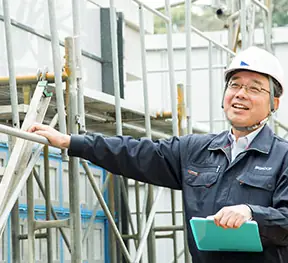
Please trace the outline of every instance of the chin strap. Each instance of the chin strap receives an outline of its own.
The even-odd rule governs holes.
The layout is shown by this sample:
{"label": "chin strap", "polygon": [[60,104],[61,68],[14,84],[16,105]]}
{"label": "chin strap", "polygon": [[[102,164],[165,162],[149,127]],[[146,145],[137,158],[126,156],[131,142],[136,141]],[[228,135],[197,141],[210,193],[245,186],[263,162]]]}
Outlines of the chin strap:
{"label": "chin strap", "polygon": [[239,131],[252,131],[267,123],[271,114],[269,114],[265,119],[258,123],[251,126],[242,127],[238,127],[234,125],[233,124],[229,119],[228,121],[232,127]]}

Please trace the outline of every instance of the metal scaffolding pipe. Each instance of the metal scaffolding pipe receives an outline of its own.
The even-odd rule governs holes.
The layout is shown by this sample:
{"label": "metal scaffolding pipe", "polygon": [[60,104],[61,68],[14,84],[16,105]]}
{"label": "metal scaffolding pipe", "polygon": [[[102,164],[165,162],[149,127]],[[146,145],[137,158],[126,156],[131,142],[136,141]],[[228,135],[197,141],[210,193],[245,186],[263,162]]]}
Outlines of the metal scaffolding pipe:
{"label": "metal scaffolding pipe", "polygon": [[246,17],[247,19],[246,13],[247,15],[246,6],[246,0],[241,0],[240,4],[241,8],[241,14],[240,12],[241,21],[240,25],[241,29],[241,41],[242,49],[246,49],[247,45],[247,24]]}
{"label": "metal scaffolding pipe", "polygon": [[257,5],[257,6],[261,8],[267,13],[269,12],[269,10],[266,5],[262,3],[258,0],[252,0],[253,3]]}
{"label": "metal scaffolding pipe", "polygon": [[[131,129],[136,131],[145,133],[147,129],[145,128],[139,127],[135,125],[127,123],[123,123],[122,126],[125,128]],[[167,139],[171,137],[171,135],[164,133],[156,131],[153,131],[152,129],[151,134],[154,137],[161,138],[165,138]]]}
{"label": "metal scaffolding pipe", "polygon": [[209,119],[210,133],[213,133],[214,131],[214,111],[213,107],[214,95],[213,79],[212,62],[213,64],[212,57],[212,45],[210,41],[209,40],[208,52],[208,56],[209,68],[208,72],[209,76]]}
{"label": "metal scaffolding pipe", "polygon": [[[18,86],[19,84],[18,88],[22,88],[20,85],[30,84],[29,85],[37,84],[39,80],[39,77],[42,77],[41,73],[38,77],[38,75],[30,75],[20,76],[16,76],[16,82]],[[55,78],[53,73],[46,73],[45,78],[45,80],[49,83],[53,83],[55,82]],[[10,78],[8,77],[0,77],[0,86],[8,85]],[[67,79],[67,75],[64,71],[62,74],[62,81],[66,81]]]}
{"label": "metal scaffolding pipe", "polygon": [[[113,85],[115,104],[116,128],[116,135],[122,135],[122,124],[121,105],[120,92],[119,73],[118,56],[117,33],[117,20],[116,11],[115,7],[114,0],[109,0],[110,8],[109,6],[110,14],[110,32],[111,38],[112,56],[113,78]],[[110,254],[112,263],[116,263],[116,259],[117,255],[116,247],[112,245],[111,248]],[[109,193],[110,205],[113,205],[114,199],[115,201],[114,194],[114,187],[111,193],[113,187],[109,188]],[[116,238],[112,231],[110,234],[110,241],[113,245],[116,241]],[[111,177],[110,182],[111,186],[114,186],[114,179],[115,178]],[[122,196],[118,196],[118,201],[120,202]],[[121,216],[121,208],[119,205],[119,213]],[[114,211],[111,211],[113,215],[114,215]],[[121,225],[121,220],[120,223]]]}
{"label": "metal scaffolding pipe", "polygon": [[274,115],[273,118],[273,119],[276,124],[283,129],[288,132],[288,126],[287,126],[281,122],[280,123],[280,119],[279,121]]}
{"label": "metal scaffolding pipe", "polygon": [[222,49],[231,55],[234,56],[236,55],[235,52],[234,52],[228,48],[221,44],[209,37],[204,33],[199,30],[193,26],[191,26],[191,30],[192,30],[198,35],[207,40],[211,42],[216,46],[221,49]]}
{"label": "metal scaffolding pipe", "polygon": [[[183,136],[187,134],[187,130],[186,126],[188,125],[183,125],[183,122],[187,123],[186,108],[184,97],[184,91],[183,86],[184,85],[180,84],[177,86],[178,94],[178,104],[179,120],[180,118],[179,125],[179,132],[181,136]],[[183,201],[182,204],[182,215],[183,227],[184,251],[185,251],[184,255],[184,259],[185,263],[189,263],[190,262],[190,258],[189,249],[187,243],[187,230],[185,218],[185,209]],[[174,254],[174,258],[177,263],[177,251],[175,251]],[[174,208],[174,212],[176,215],[176,212]],[[175,232],[173,234],[175,237]]]}
{"label": "metal scaffolding pipe", "polygon": [[138,0],[131,0],[133,1],[139,5],[141,5],[146,9],[155,15],[163,19],[165,22],[169,22],[170,20],[170,18],[164,15],[160,12],[152,8]]}
{"label": "metal scaffolding pipe", "polygon": [[272,0],[266,0],[268,10],[267,21],[267,36],[266,40],[267,50],[270,52],[272,52],[272,9]]}
{"label": "metal scaffolding pipe", "polygon": [[191,25],[191,0],[185,0],[185,15],[186,41],[186,91],[185,89],[184,94],[186,93],[187,94],[188,116],[188,132],[189,134],[193,133],[193,128],[192,119],[193,121],[192,98],[193,94],[192,93],[192,76],[191,68],[192,68],[191,64],[192,60],[191,55],[191,29],[190,31]]}
{"label": "metal scaffolding pipe", "polygon": [[184,230],[183,226],[176,225],[172,225],[170,226],[161,226],[155,227],[152,229],[156,232],[160,232],[173,231],[182,231]]}
{"label": "metal scaffolding pipe", "polygon": [[[115,208],[115,184],[114,175],[112,175],[108,185],[108,198],[109,202],[108,203],[108,207],[110,211],[112,217],[116,222],[115,217],[116,213]],[[111,245],[116,243],[115,237],[112,229],[110,228],[108,229],[109,243],[109,248],[110,262],[113,263],[117,263],[117,249],[115,245]],[[121,218],[119,215],[118,218]],[[119,226],[121,224],[120,222]]]}
{"label": "metal scaffolding pipe", "polygon": [[[20,124],[18,108],[18,99],[16,78],[13,49],[12,37],[11,24],[10,11],[9,4],[8,0],[3,0],[3,9],[5,33],[6,43],[6,47],[9,77],[9,85],[10,97],[12,112],[12,127],[20,129]],[[17,200],[11,212],[11,236],[13,248],[12,253],[12,259],[16,262],[20,262],[20,245],[18,237],[19,235],[19,205]],[[13,148],[13,140],[10,141],[9,137],[9,151],[11,152]]]}
{"label": "metal scaffolding pipe", "polygon": [[146,223],[146,210],[148,199],[148,194],[149,192],[148,188],[148,184],[145,184],[144,187],[144,194],[142,206],[141,215],[142,215],[140,223],[141,226],[140,233],[138,233],[140,236],[140,238],[143,234],[145,229]]}
{"label": "metal scaffolding pipe", "polygon": [[71,219],[64,219],[62,220],[58,220],[40,221],[35,221],[35,230],[46,228],[48,229],[53,228],[69,228],[70,220]]}
{"label": "metal scaffolding pipe", "polygon": [[[51,41],[51,36],[45,33],[38,31],[31,27],[21,23],[20,22],[13,19],[11,19],[11,23],[13,26],[22,30],[40,38],[49,41]],[[96,61],[102,63],[104,62],[102,58],[101,58],[96,55],[86,51],[87,50],[82,50],[82,54],[83,56]],[[63,41],[59,40],[59,45],[64,47],[65,45]],[[4,22],[4,18],[1,14],[0,16],[0,20],[3,20]]]}
{"label": "metal scaffolding pipe", "polygon": [[[81,226],[80,200],[79,191],[79,158],[73,157],[69,157],[69,196],[70,218],[71,242],[72,246],[71,255],[71,263],[80,263],[82,259],[82,252],[81,231],[82,227]],[[69,127],[69,131],[73,134],[78,134],[77,117],[78,113],[77,90],[76,72],[75,57],[75,52],[73,38],[69,37],[65,39],[65,54],[67,58],[67,65],[70,73],[68,78],[69,96],[68,119]]]}
{"label": "metal scaffolding pipe", "polygon": [[163,191],[163,188],[159,186],[156,197],[153,204],[147,221],[145,230],[142,237],[137,251],[133,263],[139,263],[140,260],[142,256],[146,241],[147,238],[154,220],[154,219],[156,212],[158,202]]}
{"label": "metal scaffolding pipe", "polygon": [[7,56],[9,75],[10,96],[12,111],[12,120],[13,124],[12,124],[14,128],[20,128],[20,125],[18,109],[18,96],[17,92],[16,75],[15,71],[14,58],[12,40],[11,24],[10,15],[9,1],[7,0],[3,0],[2,2],[3,6],[4,22],[5,30],[6,44]]}
{"label": "metal scaffolding pipe", "polygon": [[10,127],[6,125],[0,124],[0,133],[8,134],[9,135],[14,136],[27,140],[35,142],[42,144],[50,145],[49,141],[45,138],[42,136],[32,133],[27,132],[14,128]]}
{"label": "metal scaffolding pipe", "polygon": [[113,75],[114,92],[115,104],[116,121],[116,125],[117,135],[122,135],[122,121],[121,111],[120,90],[119,79],[118,64],[118,60],[117,39],[116,18],[116,11],[114,7],[114,0],[110,0],[110,27],[111,35],[112,55]]}
{"label": "metal scaffolding pipe", "polygon": [[[175,190],[171,189],[170,188],[171,200],[171,212],[172,226],[175,226],[176,224],[176,215],[175,210],[176,212],[175,203]],[[178,249],[177,242],[177,238],[176,233],[173,229],[172,235],[173,245],[173,251],[175,262],[176,263],[177,263],[177,247]]]}
{"label": "metal scaffolding pipe", "polygon": [[82,133],[86,131],[85,122],[85,116],[84,95],[84,88],[82,78],[82,64],[81,43],[81,18],[80,13],[81,9],[80,2],[82,1],[76,0],[72,0],[73,24],[74,43],[75,47],[75,51],[76,67],[77,69],[76,74],[76,78],[78,90],[78,102],[79,124],[79,133]]}
{"label": "metal scaffolding pipe", "polygon": [[[122,177],[120,177],[120,188],[121,188],[124,201],[127,211],[128,220],[130,224],[131,230],[133,236],[137,236],[136,233],[133,223],[133,222],[130,209],[129,207],[128,194],[127,194],[125,185],[124,181]],[[134,240],[135,247],[137,250],[137,242],[138,241]]]}
{"label": "metal scaffolding pipe", "polygon": [[135,198],[136,214],[137,230],[137,240],[140,240],[141,236],[141,228],[142,230],[141,224],[140,207],[140,191],[139,182],[137,181],[135,181]]}
{"label": "metal scaffolding pipe", "polygon": [[85,161],[82,161],[82,164],[86,174],[89,180],[93,190],[95,194],[98,199],[101,206],[107,218],[108,222],[109,222],[114,233],[119,243],[123,253],[128,263],[132,263],[130,255],[123,241],[112,216],[107,206],[99,188],[97,184],[95,183],[93,175],[90,170],[89,167]]}
{"label": "metal scaffolding pipe", "polygon": [[[183,250],[185,249],[181,250],[177,256],[177,260],[178,259],[184,254],[185,251]],[[174,258],[170,261],[168,262],[170,263],[175,263],[175,259]]]}
{"label": "metal scaffolding pipe", "polygon": [[62,133],[66,134],[66,122],[64,105],[64,100],[62,84],[62,66],[60,52],[59,43],[59,39],[57,29],[56,14],[55,1],[53,0],[48,0],[49,22],[50,26],[51,38],[52,53],[54,73],[55,75],[55,86],[56,96],[57,110],[59,117],[59,129]]}
{"label": "metal scaffolding pipe", "polygon": [[35,262],[35,233],[34,208],[34,197],[33,178],[32,173],[31,173],[27,181],[26,191],[27,199],[27,205],[28,209],[27,214],[27,218],[28,236],[28,262],[33,263]]}
{"label": "metal scaffolding pipe", "polygon": [[[162,68],[158,69],[155,69],[147,71],[148,74],[158,73],[162,73],[169,72],[169,69],[167,68],[160,69]],[[204,66],[202,67],[194,67],[190,68],[191,71],[206,70],[210,67],[208,66]],[[213,69],[221,69],[226,67],[226,65],[222,64],[218,64],[220,65],[213,65]],[[187,67],[185,68],[178,68],[173,71],[178,72],[186,72],[187,74],[187,70],[189,71]]]}
{"label": "metal scaffolding pipe", "polygon": [[[44,171],[46,195],[45,199],[46,211],[46,219],[47,221],[51,220],[51,212],[52,208],[51,199],[51,193],[50,188],[51,190],[50,178],[50,174],[49,155],[49,148],[46,144],[44,147]],[[53,260],[53,254],[52,237],[52,233],[51,229],[46,228],[47,238],[47,244],[46,242],[47,248],[47,259],[48,263],[52,262]]]}
{"label": "metal scaffolding pipe", "polygon": [[[33,236],[35,236],[35,239],[40,239],[47,238],[47,234],[45,233],[37,233]],[[18,236],[19,240],[27,240],[28,238],[28,234],[22,234]]]}
{"label": "metal scaffolding pipe", "polygon": [[146,136],[151,139],[151,125],[149,107],[149,97],[148,90],[147,69],[146,54],[145,39],[144,18],[143,9],[143,5],[139,5],[139,14],[140,32],[140,36],[141,54],[142,70],[143,90],[144,103],[145,113],[145,120]]}
{"label": "metal scaffolding pipe", "polygon": [[[177,90],[175,82],[174,67],[173,47],[172,44],[172,21],[170,20],[167,24],[167,37],[168,57],[169,76],[170,88],[171,103],[172,111],[172,121],[173,133],[174,137],[179,135],[178,128],[178,123],[177,102]],[[165,0],[165,5],[166,13],[168,17],[171,17],[170,5],[170,1],[169,0]]]}
{"label": "metal scaffolding pipe", "polygon": [[[33,168],[33,174],[36,181],[43,196],[46,200],[46,195],[44,187],[35,168]],[[69,252],[71,253],[71,247],[68,239],[63,229],[61,228],[59,228],[60,233]],[[55,220],[58,220],[58,218],[56,213],[53,207],[51,205],[51,211],[52,215]],[[43,147],[41,147],[40,152],[42,148]],[[40,157],[40,154],[39,155]]]}
{"label": "metal scaffolding pipe", "polygon": [[[100,205],[99,200],[96,200],[96,203],[95,203],[89,223],[83,235],[82,242],[83,245],[84,243],[88,237],[91,232],[92,226],[94,225],[94,221],[97,213],[97,211]],[[112,175],[110,174],[112,173],[108,173],[108,174],[103,185],[101,189],[101,193],[103,196],[103,194],[106,190],[110,179]]]}

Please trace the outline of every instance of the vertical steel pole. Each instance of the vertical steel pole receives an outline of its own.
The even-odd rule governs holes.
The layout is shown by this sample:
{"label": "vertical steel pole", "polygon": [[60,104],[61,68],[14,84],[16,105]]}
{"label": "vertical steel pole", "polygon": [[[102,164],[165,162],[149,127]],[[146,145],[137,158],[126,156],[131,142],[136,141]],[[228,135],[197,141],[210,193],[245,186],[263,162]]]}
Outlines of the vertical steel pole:
{"label": "vertical steel pole", "polygon": [[208,71],[209,75],[209,121],[210,133],[213,133],[214,131],[214,120],[213,103],[214,99],[213,94],[214,94],[213,85],[213,81],[212,56],[212,45],[211,41],[209,41],[208,50],[208,59],[209,67]]}
{"label": "vertical steel pole", "polygon": [[247,43],[248,41],[248,46],[252,46],[254,44],[254,40],[255,22],[255,5],[252,3],[250,3],[248,11],[247,11],[249,15],[248,16],[248,20],[247,18],[248,24],[248,30],[247,28],[248,34],[248,38]]}
{"label": "vertical steel pole", "polygon": [[186,12],[185,16],[185,20],[186,40],[186,88],[188,112],[188,132],[189,134],[193,133],[193,127],[192,122],[193,118],[192,99],[193,94],[192,93],[192,82],[191,77],[192,73],[191,52],[192,48],[191,43],[191,0],[185,0],[185,12]]}
{"label": "vertical steel pole", "polygon": [[[176,216],[175,199],[175,190],[171,189],[170,191],[171,197],[171,207],[172,223],[173,226],[176,225]],[[178,262],[177,255],[178,254],[177,249],[177,240],[176,231],[173,231],[173,249],[174,259],[174,263],[176,263]]]}
{"label": "vertical steel pole", "polygon": [[[10,97],[12,110],[12,126],[15,128],[20,128],[19,116],[18,111],[18,99],[16,79],[13,50],[12,39],[11,24],[10,13],[9,0],[2,0],[3,7],[4,23],[5,30],[6,48],[8,65],[10,93]],[[20,240],[18,239],[19,233],[19,215],[18,200],[15,204],[11,213],[11,227],[12,249],[12,258],[14,263],[20,263]],[[13,146],[13,139],[9,140],[11,143],[9,147],[12,152]]]}
{"label": "vertical steel pole", "polygon": [[271,52],[272,52],[272,13],[273,9],[272,7],[273,1],[271,0],[266,0],[266,5],[268,9],[267,20],[268,20],[267,22],[268,26],[267,27],[267,38],[268,44],[267,42],[268,51]]}
{"label": "vertical steel pole", "polygon": [[[146,137],[151,138],[152,137],[151,132],[151,125],[149,109],[149,96],[148,91],[147,68],[146,54],[145,39],[144,18],[143,9],[143,5],[139,5],[139,15],[140,33],[141,55],[142,68],[143,90],[144,101],[145,113],[145,119]],[[148,238],[148,260],[152,263],[156,262],[155,243],[155,232],[151,228]],[[152,185],[148,185],[148,193],[147,200],[146,213],[149,217],[153,203],[154,199],[154,188]],[[152,221],[152,228],[154,224]],[[144,219],[144,215],[143,216]]]}
{"label": "vertical steel pole", "polygon": [[[122,135],[122,120],[121,111],[120,88],[119,78],[118,65],[118,58],[117,35],[117,20],[115,7],[114,0],[109,0],[110,8],[110,23],[112,54],[113,79],[114,93],[115,104],[116,126],[116,131],[117,135]],[[110,242],[112,251],[111,252],[111,260],[116,259],[116,252],[114,244],[116,244],[116,239],[114,234],[110,228]],[[109,187],[109,202],[114,202],[115,198],[114,187],[112,188],[115,184],[115,178],[112,176],[110,181],[111,187]],[[114,211],[111,211],[111,212],[114,217]],[[116,261],[112,261],[112,263],[116,263]],[[112,205],[114,204],[109,204]]]}
{"label": "vertical steel pole", "polygon": [[[187,133],[187,129],[185,125],[182,124],[187,120],[186,109],[186,107],[184,97],[184,90],[183,85],[179,84],[177,85],[178,97],[178,102],[179,122],[178,127],[180,136],[186,135]],[[189,249],[187,243],[187,227],[186,220],[184,203],[182,201],[182,208],[183,214],[182,212],[183,232],[183,237],[184,243],[183,241],[184,247],[183,251],[184,255],[184,261],[185,263],[189,263],[190,261],[190,256]],[[174,256],[174,260],[178,259],[179,255],[177,251],[176,252],[176,259],[175,257],[175,253]],[[173,208],[172,211],[173,213]]]}
{"label": "vertical steel pole", "polygon": [[175,83],[174,68],[173,48],[172,41],[172,23],[170,7],[170,2],[169,0],[165,0],[165,4],[166,14],[169,18],[169,22],[167,24],[167,39],[168,55],[169,73],[170,89],[171,97],[172,115],[173,136],[178,136],[178,123],[177,102],[177,91]]}
{"label": "vertical steel pole", "polygon": [[18,128],[20,127],[19,123],[18,104],[17,86],[16,81],[16,75],[15,71],[14,58],[12,42],[11,22],[10,17],[10,13],[9,2],[8,0],[4,0],[2,1],[3,7],[4,21],[5,31],[6,43],[7,57],[8,63],[9,77],[10,93],[10,97],[12,109],[12,124],[14,128]]}
{"label": "vertical steel pole", "polygon": [[150,110],[149,103],[148,85],[147,74],[147,67],[146,54],[145,39],[144,18],[143,9],[143,5],[139,5],[139,13],[140,33],[141,54],[142,69],[143,89],[144,104],[145,112],[145,119],[146,137],[151,138],[151,126],[150,115],[149,108]]}
{"label": "vertical steel pole", "polygon": [[272,4],[270,0],[265,0],[265,6],[267,7],[268,11],[264,10],[262,10],[263,18],[263,25],[265,43],[265,47],[267,51],[272,52],[272,6],[271,6]]}
{"label": "vertical steel pole", "polygon": [[[108,191],[108,195],[109,203],[108,206],[112,217],[115,222],[115,198],[114,194],[115,190],[115,181],[112,174],[111,179],[110,181],[109,179]],[[109,232],[109,237],[111,241],[109,244],[110,260],[111,263],[117,263],[117,259],[116,240],[112,229],[110,227]]]}
{"label": "vertical steel pole", "polygon": [[[51,220],[51,212],[52,208],[51,201],[50,180],[50,176],[49,157],[49,148],[46,144],[44,147],[44,161],[45,181],[45,194],[46,214],[46,220]],[[52,233],[51,228],[47,228],[46,231],[47,235],[46,240],[47,238],[47,261],[48,263],[52,263],[53,261],[53,256],[52,237]]]}
{"label": "vertical steel pole", "polygon": [[110,0],[110,17],[111,35],[112,55],[113,74],[114,88],[115,105],[116,117],[116,123],[117,135],[122,135],[122,121],[121,111],[120,90],[119,80],[118,63],[118,57],[117,42],[116,17],[116,11],[114,7],[114,0]]}
{"label": "vertical steel pole", "polygon": [[30,263],[34,263],[35,261],[35,241],[34,224],[35,226],[34,217],[34,201],[33,182],[33,177],[32,172],[27,181],[27,198],[28,216],[27,220],[28,228],[28,262]]}
{"label": "vertical steel pole", "polygon": [[80,14],[81,8],[81,1],[83,4],[83,1],[77,0],[72,0],[73,23],[74,40],[75,48],[76,70],[76,77],[78,92],[78,102],[79,124],[79,133],[82,133],[86,131],[85,122],[85,116],[84,95],[84,88],[82,78],[82,62],[81,41],[81,12]]}
{"label": "vertical steel pole", "polygon": [[246,32],[247,27],[247,23],[246,18],[247,18],[246,13],[246,0],[241,0],[241,14],[240,12],[241,20],[241,25],[240,23],[241,29],[241,37],[242,49],[246,49],[247,47],[247,39],[246,35],[247,31]]}
{"label": "vertical steel pole", "polygon": [[[167,38],[168,56],[169,72],[170,90],[171,98],[172,116],[172,120],[173,136],[179,136],[178,125],[177,99],[177,88],[175,83],[174,66],[173,50],[172,35],[172,20],[171,15],[170,0],[165,0],[165,4],[166,16],[169,16],[169,21],[166,25],[167,31]],[[175,194],[173,190],[171,190],[172,214],[172,222],[173,226],[176,223],[174,201],[175,203],[174,196]],[[191,64],[189,64],[189,57],[186,62],[186,67],[189,67],[188,72],[186,76],[188,79],[188,85],[191,84]],[[173,237],[173,242],[174,252],[176,255],[175,260],[177,260],[177,243],[175,231]],[[190,51],[191,45],[188,39],[189,36],[191,42],[191,34],[186,37],[187,44],[190,46],[185,48],[189,48],[189,56],[191,56],[191,49]],[[191,87],[188,87],[190,92],[189,95],[189,99],[191,99]],[[192,123],[191,116],[190,117],[189,122]],[[190,126],[191,131],[192,133],[192,126]],[[188,106],[192,107],[192,104]],[[186,10],[187,14],[189,12]],[[191,32],[191,28],[189,31]],[[190,113],[190,108],[189,111]]]}
{"label": "vertical steel pole", "polygon": [[[225,82],[223,77],[221,77],[221,82],[220,80],[221,85],[221,89],[220,90],[221,94],[224,94],[225,90]],[[220,65],[223,65],[224,61],[223,56],[223,51],[224,50],[220,49]],[[223,121],[223,125],[221,126],[223,130],[228,129],[228,123],[225,121]],[[223,120],[225,120],[225,115],[224,111],[222,111],[222,115],[221,115]],[[221,70],[220,68],[221,74],[219,75],[224,76],[224,72],[222,67]],[[228,54],[227,55],[228,57]]]}
{"label": "vertical steel pole", "polygon": [[[79,158],[71,157],[69,159],[69,195],[70,213],[71,245],[71,263],[78,263],[82,262],[82,255],[81,228],[80,200],[79,193]],[[78,129],[76,121],[78,112],[77,107],[77,86],[75,70],[75,56],[74,43],[73,38],[69,37],[65,39],[65,53],[68,65],[69,71],[68,82],[69,80],[69,131],[74,134],[78,134]]]}
{"label": "vertical steel pole", "polygon": [[66,134],[66,122],[64,105],[64,100],[62,82],[62,66],[60,53],[59,40],[57,29],[56,15],[55,0],[48,0],[49,21],[50,25],[51,38],[53,63],[55,79],[55,86],[56,96],[57,110],[59,117],[59,128],[61,132]]}
{"label": "vertical steel pole", "polygon": [[[141,225],[140,208],[140,191],[139,182],[137,181],[135,181],[135,198],[136,210],[136,214],[137,230],[138,242],[140,242],[141,234],[141,229],[142,229]],[[142,261],[141,259],[140,263]]]}

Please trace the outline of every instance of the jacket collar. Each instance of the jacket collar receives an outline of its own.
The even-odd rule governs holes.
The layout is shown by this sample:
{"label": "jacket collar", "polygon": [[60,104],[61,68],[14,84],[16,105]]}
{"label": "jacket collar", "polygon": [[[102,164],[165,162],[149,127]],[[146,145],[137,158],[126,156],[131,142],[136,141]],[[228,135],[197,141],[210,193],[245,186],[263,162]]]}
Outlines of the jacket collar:
{"label": "jacket collar", "polygon": [[[247,150],[251,149],[267,154],[269,154],[270,151],[273,143],[274,138],[274,134],[270,128],[266,123],[263,128],[248,147]],[[229,131],[224,131],[216,136],[211,142],[208,148],[208,150],[216,150],[220,149],[224,150],[231,145],[231,143],[228,137]]]}

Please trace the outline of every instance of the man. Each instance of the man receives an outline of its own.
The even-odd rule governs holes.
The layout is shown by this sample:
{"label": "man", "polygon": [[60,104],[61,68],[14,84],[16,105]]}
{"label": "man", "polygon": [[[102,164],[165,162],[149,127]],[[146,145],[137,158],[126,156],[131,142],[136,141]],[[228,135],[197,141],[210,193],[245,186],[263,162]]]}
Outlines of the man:
{"label": "man", "polygon": [[[288,262],[288,170],[288,146],[287,142],[276,136],[266,124],[270,114],[279,108],[279,98],[282,94],[284,83],[283,71],[278,60],[272,54],[256,47],[251,47],[236,56],[225,73],[226,86],[222,106],[232,129],[218,134],[201,135],[193,134],[181,137],[174,137],[168,140],[159,140],[154,142],[147,139],[136,140],[130,137],[121,136],[106,138],[96,134],[90,135],[64,135],[48,126],[35,124],[29,131],[46,137],[52,145],[61,148],[69,148],[68,155],[84,158],[116,174],[152,184],[182,190],[186,214],[189,247],[194,263],[243,262],[271,263]],[[192,216],[205,217],[213,215],[216,224],[224,228],[238,228],[247,220],[255,220],[258,224],[264,251],[260,253],[214,252],[202,252],[197,249],[188,223]]]}

